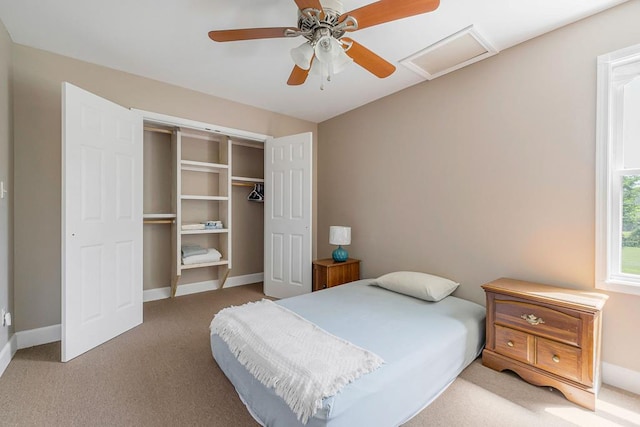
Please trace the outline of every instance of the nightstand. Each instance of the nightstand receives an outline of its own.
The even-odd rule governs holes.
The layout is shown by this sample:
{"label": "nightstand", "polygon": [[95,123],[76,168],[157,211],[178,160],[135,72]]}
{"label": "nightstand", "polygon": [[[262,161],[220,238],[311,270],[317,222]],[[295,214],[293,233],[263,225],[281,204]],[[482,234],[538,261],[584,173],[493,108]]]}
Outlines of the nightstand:
{"label": "nightstand", "polygon": [[343,262],[336,262],[331,258],[313,261],[313,285],[312,290],[315,291],[339,285],[350,282],[355,281],[360,279],[360,260],[350,258]]}
{"label": "nightstand", "polygon": [[511,370],[528,382],[540,386],[550,386],[556,388],[569,400],[588,409],[595,410],[595,403],[601,380],[600,376],[601,364],[600,356],[601,338],[601,312],[608,296],[596,293],[555,287],[510,279],[503,278],[481,286],[486,292],[486,345],[482,355],[482,364],[498,371]]}

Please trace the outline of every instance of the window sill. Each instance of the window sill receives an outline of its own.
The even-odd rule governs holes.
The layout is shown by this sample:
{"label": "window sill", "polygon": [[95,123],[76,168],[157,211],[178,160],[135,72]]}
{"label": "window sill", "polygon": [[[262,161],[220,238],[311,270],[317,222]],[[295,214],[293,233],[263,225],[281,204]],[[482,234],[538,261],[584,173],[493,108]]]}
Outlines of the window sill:
{"label": "window sill", "polygon": [[611,281],[601,282],[596,284],[596,288],[599,289],[613,292],[629,294],[634,295],[640,295],[640,285],[627,282],[609,280]]}

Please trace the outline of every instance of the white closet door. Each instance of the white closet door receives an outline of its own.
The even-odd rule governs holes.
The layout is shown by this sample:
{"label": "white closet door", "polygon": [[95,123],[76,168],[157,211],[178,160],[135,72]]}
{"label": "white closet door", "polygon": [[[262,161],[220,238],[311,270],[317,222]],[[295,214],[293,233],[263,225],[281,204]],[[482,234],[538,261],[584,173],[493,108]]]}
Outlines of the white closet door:
{"label": "white closet door", "polygon": [[142,190],[143,186],[142,177],[142,120],[138,114],[67,83],[63,83],[62,252],[62,361],[67,361],[142,323]]}
{"label": "white closet door", "polygon": [[267,140],[265,148],[265,240],[264,291],[266,295],[279,298],[283,298],[311,292],[312,243],[311,239],[312,209],[312,133],[305,133],[286,137]]}

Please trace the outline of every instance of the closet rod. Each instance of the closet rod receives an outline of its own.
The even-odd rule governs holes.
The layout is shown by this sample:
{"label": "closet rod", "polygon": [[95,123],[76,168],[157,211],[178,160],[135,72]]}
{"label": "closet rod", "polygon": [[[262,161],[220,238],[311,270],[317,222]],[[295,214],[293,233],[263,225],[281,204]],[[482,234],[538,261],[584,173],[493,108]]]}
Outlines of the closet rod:
{"label": "closet rod", "polygon": [[249,187],[253,188],[254,186],[254,184],[238,182],[233,182],[232,185],[235,186]]}
{"label": "closet rod", "polygon": [[173,131],[171,130],[153,127],[148,126],[144,126],[144,130],[153,132],[169,134],[173,134]]}

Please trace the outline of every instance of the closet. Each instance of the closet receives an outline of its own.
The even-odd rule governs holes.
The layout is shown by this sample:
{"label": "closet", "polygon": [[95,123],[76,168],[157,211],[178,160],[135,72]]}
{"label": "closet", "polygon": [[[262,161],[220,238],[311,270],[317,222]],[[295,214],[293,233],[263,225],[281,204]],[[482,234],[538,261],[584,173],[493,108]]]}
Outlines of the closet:
{"label": "closet", "polygon": [[[122,106],[65,82],[62,86],[62,198],[61,281],[62,285],[61,360],[66,361],[142,323],[142,301],[215,289],[225,285],[241,285],[263,281],[265,294],[279,298],[311,292],[311,260],[312,134],[308,133],[278,138]],[[187,264],[181,254],[186,245],[191,257],[207,255]]]}
{"label": "closet", "polygon": [[[221,133],[149,121],[144,123],[144,290],[171,288],[170,295],[175,296],[179,287],[188,288],[183,294],[223,287],[233,267],[235,276],[250,282],[262,281],[264,234],[264,143]],[[207,250],[207,254],[182,257],[194,250]]]}

